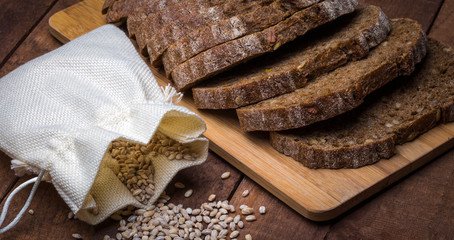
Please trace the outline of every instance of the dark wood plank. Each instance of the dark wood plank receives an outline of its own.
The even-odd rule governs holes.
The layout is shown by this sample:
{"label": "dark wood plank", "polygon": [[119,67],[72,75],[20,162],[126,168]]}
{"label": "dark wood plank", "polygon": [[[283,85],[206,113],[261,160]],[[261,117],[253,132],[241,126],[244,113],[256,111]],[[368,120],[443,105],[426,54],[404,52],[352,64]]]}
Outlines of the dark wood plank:
{"label": "dark wood plank", "polygon": [[454,30],[453,32],[454,24],[454,0],[445,0],[443,5],[435,21],[429,34],[429,36],[444,42],[448,44],[452,47],[454,47]]}
{"label": "dark wood plank", "polygon": [[10,162],[11,159],[5,154],[2,152],[0,152],[0,182],[3,184],[0,184],[0,202],[16,182],[18,179],[10,168],[11,165]]}
{"label": "dark wood plank", "polygon": [[55,0],[44,0],[40,1],[28,0],[15,1],[5,0],[1,0],[0,3],[1,8],[0,9],[0,45],[2,46],[0,49],[0,63],[4,62],[5,58],[15,47],[21,40],[25,36],[29,33],[30,30],[45,13]]}
{"label": "dark wood plank", "polygon": [[454,236],[454,220],[453,216],[454,210],[454,188],[452,187],[454,183],[454,150],[452,150],[438,159],[425,166],[422,170],[418,171],[391,187],[374,198],[358,206],[348,213],[337,223],[333,225],[326,239],[439,239],[448,239]]}
{"label": "dark wood plank", "polygon": [[393,0],[358,0],[362,4],[371,4],[375,5],[380,6],[389,18],[410,18],[416,20],[421,23],[426,32],[427,32],[436,15],[437,11],[443,0],[400,0],[399,1]]}
{"label": "dark wood plank", "polygon": [[[292,209],[247,177],[242,180],[230,203],[237,207],[237,212],[239,212],[238,206],[244,204],[254,209],[257,220],[253,222],[246,222],[243,215],[241,220],[246,223],[244,229],[240,230],[241,235],[238,239],[244,239],[244,236],[249,233],[253,239],[265,239],[269,240],[276,239],[294,240],[307,239],[323,239],[329,229],[330,223],[319,223],[308,220]],[[267,212],[263,215],[259,214],[259,206],[265,206]],[[249,190],[249,195],[243,198],[242,194],[244,190]]]}

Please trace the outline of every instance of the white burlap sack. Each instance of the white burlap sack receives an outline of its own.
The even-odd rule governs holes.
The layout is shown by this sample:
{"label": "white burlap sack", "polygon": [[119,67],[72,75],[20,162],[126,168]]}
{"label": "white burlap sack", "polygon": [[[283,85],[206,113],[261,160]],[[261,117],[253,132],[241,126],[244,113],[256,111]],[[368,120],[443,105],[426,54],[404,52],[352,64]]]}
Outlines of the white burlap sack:
{"label": "white burlap sack", "polygon": [[[165,157],[153,159],[155,170],[156,193],[151,202],[154,202],[175,174],[181,169],[202,163],[207,158],[208,140],[200,136],[205,130],[205,125],[202,119],[185,108],[171,104],[174,94],[164,94],[148,67],[124,33],[113,25],[106,25],[68,43],[60,48],[27,63],[4,77],[0,81],[0,149],[16,160],[12,162],[17,174],[21,175],[25,170],[37,173],[45,169],[44,180],[50,181],[70,208],[82,220],[90,224],[96,224],[102,221],[116,211],[128,205],[142,206],[102,160],[111,141],[121,137],[135,142],[147,144],[157,130],[173,139],[189,144],[199,157],[195,161],[179,160],[169,161]],[[99,214],[92,214],[92,208],[98,208]]]}

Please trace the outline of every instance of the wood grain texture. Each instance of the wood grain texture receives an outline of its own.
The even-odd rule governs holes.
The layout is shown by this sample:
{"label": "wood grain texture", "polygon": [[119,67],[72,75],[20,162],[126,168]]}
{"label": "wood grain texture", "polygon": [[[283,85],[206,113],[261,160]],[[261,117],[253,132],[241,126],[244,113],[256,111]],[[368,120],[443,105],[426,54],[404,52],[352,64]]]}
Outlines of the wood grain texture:
{"label": "wood grain texture", "polygon": [[453,32],[454,24],[454,0],[446,0],[441,8],[439,13],[432,26],[429,36],[446,43],[453,47],[454,47],[454,30]]}
{"label": "wood grain texture", "polygon": [[4,62],[5,57],[19,44],[22,38],[26,37],[32,27],[46,12],[55,0],[41,0],[43,1],[25,0],[17,1],[1,0],[0,4],[2,7],[0,10],[0,42],[2,47],[0,49],[0,62]]}
{"label": "wood grain texture", "polygon": [[338,222],[334,224],[327,235],[326,239],[448,239],[454,235],[454,229],[446,226],[454,226],[454,219],[452,214],[454,213],[454,190],[452,187],[454,183],[454,150],[451,150],[449,153],[424,167],[424,171],[418,171],[401,181],[373,199],[362,204],[348,213]]}
{"label": "wood grain texture", "polygon": [[[358,169],[324,170],[313,170],[306,168],[294,160],[279,153],[270,146],[267,135],[263,133],[256,133],[244,134],[239,128],[238,121],[232,111],[206,111],[196,110],[189,96],[185,96],[181,104],[202,117],[208,126],[205,136],[211,140],[210,148],[233,165],[298,212],[310,219],[319,221],[334,218],[373,194],[454,146],[454,123],[438,127],[429,132],[412,142],[399,147],[395,156],[389,160],[383,160],[376,164]],[[95,11],[77,11],[73,8],[60,12],[53,16],[51,20],[65,18],[65,28],[56,30],[51,32],[58,32],[67,39],[73,39],[78,36],[71,26],[77,28],[81,23],[73,20],[85,18],[84,12],[97,12],[98,19],[105,19],[100,13],[100,8]],[[389,7],[389,11],[396,10],[395,14],[401,14],[417,18],[420,14],[415,9],[399,4],[393,4],[399,7],[395,8],[379,3],[385,9]],[[429,26],[438,7],[434,7],[433,12],[426,12],[427,17],[419,17],[423,26]],[[162,86],[168,82],[156,69],[151,69]],[[426,4],[426,11],[430,11],[429,4],[421,0],[421,5]],[[95,4],[86,4],[82,6],[98,6]],[[72,14],[78,14],[69,18],[64,16]],[[90,28],[101,21],[90,21],[94,24]],[[90,2],[102,0],[85,0]],[[51,23],[51,28],[57,26]],[[91,14],[88,18],[95,18]]]}
{"label": "wood grain texture", "polygon": [[412,0],[359,0],[360,4],[370,4],[380,6],[385,13],[390,18],[410,18],[418,21],[422,25],[423,29],[427,32],[437,13],[438,9],[443,1],[444,0],[420,0],[416,1]]}
{"label": "wood grain texture", "polygon": [[10,158],[5,154],[2,152],[0,152],[0,172],[3,174],[0,174],[0,183],[1,181],[0,188],[0,201],[2,200],[5,195],[9,192],[17,181],[18,179],[10,168],[10,162],[11,158]]}
{"label": "wood grain texture", "polygon": [[[292,240],[309,239],[314,240],[319,239],[323,239],[329,230],[331,222],[324,222],[320,223],[311,221],[301,216],[254,182],[246,176],[241,182],[236,192],[232,197],[231,203],[236,206],[244,204],[254,209],[257,220],[253,222],[246,222],[243,215],[242,220],[245,224],[245,229],[241,231],[242,235],[239,239],[243,239],[244,235],[248,233],[255,239],[279,239]],[[265,206],[267,212],[263,215],[259,214],[259,206]],[[245,190],[249,190],[249,195],[245,197],[241,195]]]}

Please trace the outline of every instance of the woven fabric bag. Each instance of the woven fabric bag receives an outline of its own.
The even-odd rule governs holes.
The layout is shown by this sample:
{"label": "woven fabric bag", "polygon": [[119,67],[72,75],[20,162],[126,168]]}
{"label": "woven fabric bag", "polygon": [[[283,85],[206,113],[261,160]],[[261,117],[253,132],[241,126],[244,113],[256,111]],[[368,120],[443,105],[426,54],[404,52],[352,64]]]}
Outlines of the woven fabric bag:
{"label": "woven fabric bag", "polygon": [[90,224],[98,224],[116,211],[130,205],[146,207],[133,197],[130,191],[117,177],[108,163],[106,151],[113,140],[121,138],[137,143],[147,144],[157,131],[173,139],[189,146],[197,155],[196,160],[170,160],[160,155],[152,159],[154,167],[155,194],[149,204],[156,200],[175,174],[181,169],[200,164],[206,160],[208,149],[208,140],[201,136],[206,127],[202,119],[185,108],[173,104],[182,97],[169,86],[164,89],[160,88],[151,72],[130,41],[122,31],[113,25],[105,25],[72,41],[53,51],[29,62],[0,79],[0,149],[13,158],[12,167],[19,176],[28,173],[40,174],[38,181],[43,180],[51,182],[60,195],[75,214],[82,220]]}

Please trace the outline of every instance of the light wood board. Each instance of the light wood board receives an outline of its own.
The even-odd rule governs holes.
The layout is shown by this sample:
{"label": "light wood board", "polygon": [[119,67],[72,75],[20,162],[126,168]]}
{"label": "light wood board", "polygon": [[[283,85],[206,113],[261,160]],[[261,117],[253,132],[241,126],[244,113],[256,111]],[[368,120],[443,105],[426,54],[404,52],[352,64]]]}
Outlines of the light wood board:
{"label": "light wood board", "polygon": [[[234,111],[197,110],[190,98],[186,95],[180,104],[201,116],[207,124],[207,130],[204,135],[210,139],[210,148],[237,168],[302,215],[312,220],[320,221],[334,218],[370,196],[423,165],[454,146],[454,123],[439,126],[422,135],[412,142],[397,147],[397,154],[389,160],[382,160],[376,164],[358,169],[351,169],[329,170],[325,169],[317,170],[308,169],[296,161],[277,152],[269,145],[267,133],[250,133],[246,134],[241,131]],[[59,40],[64,43],[105,24],[105,16],[101,15],[102,0],[85,0],[59,12],[52,16],[49,21],[51,33]],[[151,68],[161,86],[170,82],[157,69]]]}

